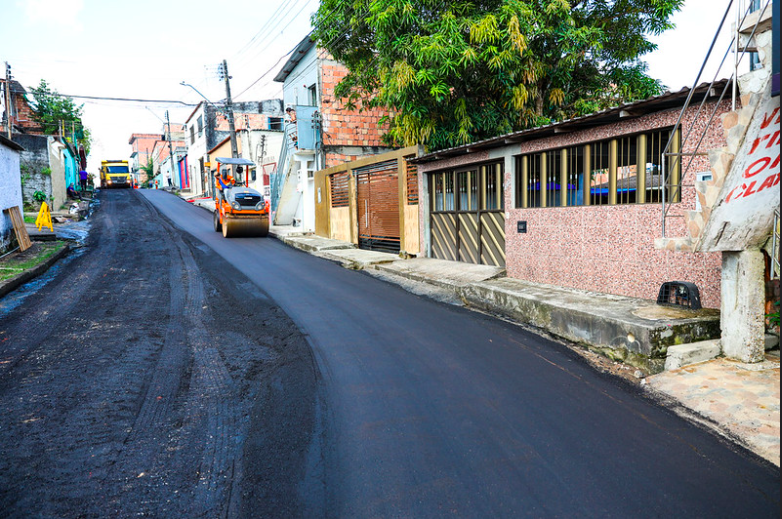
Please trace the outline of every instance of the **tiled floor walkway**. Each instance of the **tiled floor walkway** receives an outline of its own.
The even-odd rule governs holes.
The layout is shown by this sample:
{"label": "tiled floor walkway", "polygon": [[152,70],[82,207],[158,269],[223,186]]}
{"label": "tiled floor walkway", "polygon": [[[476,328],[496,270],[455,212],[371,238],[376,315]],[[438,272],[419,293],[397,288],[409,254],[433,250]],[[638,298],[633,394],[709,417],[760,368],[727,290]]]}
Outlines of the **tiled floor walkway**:
{"label": "tiled floor walkway", "polygon": [[650,388],[675,398],[687,407],[717,423],[725,430],[741,440],[750,449],[778,466],[780,465],[780,364],[779,349],[766,355],[766,361],[756,364],[745,364],[725,359],[719,359],[667,372],[647,378],[647,383]]}

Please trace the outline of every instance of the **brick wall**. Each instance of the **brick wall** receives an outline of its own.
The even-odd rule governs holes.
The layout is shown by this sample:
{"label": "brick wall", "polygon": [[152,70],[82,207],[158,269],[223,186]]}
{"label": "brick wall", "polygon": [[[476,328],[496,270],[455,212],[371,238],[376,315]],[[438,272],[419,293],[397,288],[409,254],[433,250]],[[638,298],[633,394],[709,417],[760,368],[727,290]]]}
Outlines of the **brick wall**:
{"label": "brick wall", "polygon": [[384,148],[374,152],[378,153],[388,150],[382,141],[382,136],[388,129],[388,124],[378,127],[378,121],[388,112],[378,109],[362,111],[357,108],[349,111],[342,100],[336,98],[334,94],[335,87],[347,74],[347,69],[339,63],[329,59],[323,59],[320,64],[321,70],[321,111],[323,123],[323,140],[324,146],[356,146]]}

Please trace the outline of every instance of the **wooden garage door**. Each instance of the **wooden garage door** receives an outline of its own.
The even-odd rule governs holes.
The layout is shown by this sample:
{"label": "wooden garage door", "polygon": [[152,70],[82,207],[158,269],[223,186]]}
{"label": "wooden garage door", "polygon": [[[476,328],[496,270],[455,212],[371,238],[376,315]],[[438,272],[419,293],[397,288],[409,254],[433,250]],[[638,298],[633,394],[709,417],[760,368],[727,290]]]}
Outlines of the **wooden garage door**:
{"label": "wooden garage door", "polygon": [[393,160],[354,170],[356,176],[357,194],[358,234],[359,248],[369,250],[379,250],[389,252],[400,252],[400,244],[398,164],[397,160]]}

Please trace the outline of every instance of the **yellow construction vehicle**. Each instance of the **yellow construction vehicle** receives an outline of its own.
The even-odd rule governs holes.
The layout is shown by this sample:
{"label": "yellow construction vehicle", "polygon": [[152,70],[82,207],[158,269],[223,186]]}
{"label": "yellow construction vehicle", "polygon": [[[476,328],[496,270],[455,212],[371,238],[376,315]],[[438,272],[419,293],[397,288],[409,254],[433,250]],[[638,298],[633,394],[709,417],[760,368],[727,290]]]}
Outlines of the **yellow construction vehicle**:
{"label": "yellow construction vehicle", "polygon": [[131,188],[131,178],[128,161],[126,160],[104,160],[101,162],[100,175],[100,188],[112,188],[116,187]]}
{"label": "yellow construction vehicle", "polygon": [[256,190],[246,187],[248,168],[256,166],[252,161],[241,158],[216,158],[217,169],[213,176],[215,199],[214,228],[216,232],[222,231],[224,237],[252,236],[263,237],[268,236],[269,224],[269,202]]}

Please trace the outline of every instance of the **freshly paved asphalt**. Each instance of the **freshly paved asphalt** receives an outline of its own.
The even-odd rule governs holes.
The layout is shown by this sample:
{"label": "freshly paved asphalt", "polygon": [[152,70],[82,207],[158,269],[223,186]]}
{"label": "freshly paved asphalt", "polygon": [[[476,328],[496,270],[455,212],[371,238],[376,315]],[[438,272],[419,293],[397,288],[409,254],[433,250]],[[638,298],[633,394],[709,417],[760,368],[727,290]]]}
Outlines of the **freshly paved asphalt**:
{"label": "freshly paved asphalt", "polygon": [[162,191],[141,191],[165,217],[231,263],[276,302],[308,337],[322,373],[320,412],[322,432],[312,440],[309,475],[299,488],[305,514],[339,517],[432,517],[450,515],[461,517],[778,517],[780,507],[779,470],[688,422],[621,383],[596,372],[561,345],[486,316],[412,295],[397,287],[290,248],[271,238],[226,239],[212,230],[211,214]]}

